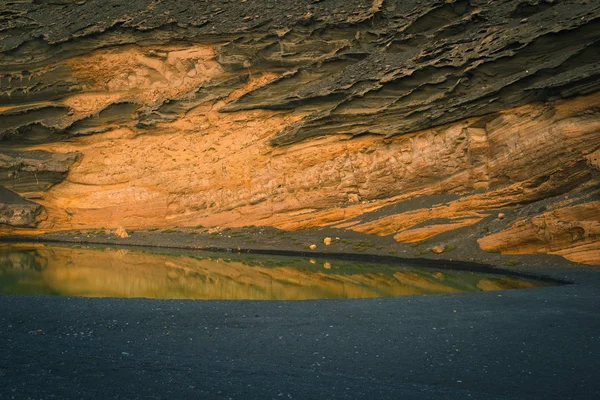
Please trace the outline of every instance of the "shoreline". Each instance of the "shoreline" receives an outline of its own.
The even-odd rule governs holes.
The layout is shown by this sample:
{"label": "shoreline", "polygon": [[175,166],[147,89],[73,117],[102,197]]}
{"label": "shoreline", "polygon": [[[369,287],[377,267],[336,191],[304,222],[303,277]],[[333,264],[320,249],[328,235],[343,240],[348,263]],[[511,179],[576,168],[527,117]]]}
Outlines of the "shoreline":
{"label": "shoreline", "polygon": [[[505,256],[494,254],[495,264],[486,265],[487,272],[518,274],[539,280],[559,280],[568,284],[526,289],[357,299],[278,300],[195,300],[0,294],[0,344],[5,356],[0,358],[1,398],[152,398],[265,399],[291,398],[436,400],[441,399],[595,399],[600,393],[598,376],[600,343],[598,339],[600,270],[592,266],[556,261],[558,257],[530,257],[517,266],[502,267]],[[130,240],[58,235],[0,237],[0,243],[28,243],[70,246],[109,246],[181,253],[210,250],[191,247],[181,233],[156,234],[155,242],[135,231]],[[431,257],[414,259],[365,251],[341,254],[347,258],[403,263],[482,266],[474,262]],[[275,253],[332,258],[339,253],[260,248],[240,250],[240,254],[266,255]],[[237,249],[222,253],[237,257]]]}
{"label": "shoreline", "polygon": [[15,244],[30,244],[78,246],[83,245],[94,247],[100,247],[105,246],[118,248],[122,247],[140,250],[147,249],[158,250],[162,249],[175,251],[217,253],[226,254],[295,257],[365,262],[390,265],[408,265],[428,269],[437,269],[442,268],[451,270],[514,276],[557,285],[568,285],[576,283],[574,281],[543,274],[548,271],[544,267],[536,271],[531,269],[532,265],[505,266],[461,260],[456,260],[440,258],[436,259],[419,257],[405,257],[367,253],[302,251],[286,249],[281,250],[257,248],[205,247],[178,246],[166,244],[128,243],[115,241],[81,240],[62,238],[33,237],[15,235],[0,237],[0,243]]}

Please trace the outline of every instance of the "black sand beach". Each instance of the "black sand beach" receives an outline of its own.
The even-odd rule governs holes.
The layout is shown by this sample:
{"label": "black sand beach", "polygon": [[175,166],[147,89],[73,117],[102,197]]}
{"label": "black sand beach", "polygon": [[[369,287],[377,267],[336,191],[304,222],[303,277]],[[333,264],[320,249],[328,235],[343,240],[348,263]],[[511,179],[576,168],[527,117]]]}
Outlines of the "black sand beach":
{"label": "black sand beach", "polygon": [[596,399],[600,394],[600,313],[600,274],[591,268],[511,268],[515,270],[574,282],[567,285],[535,289],[359,300],[277,301],[165,301],[141,299],[100,299],[46,296],[0,295],[0,399],[49,399],[53,398],[118,399],[214,398],[233,399],[385,399]]}

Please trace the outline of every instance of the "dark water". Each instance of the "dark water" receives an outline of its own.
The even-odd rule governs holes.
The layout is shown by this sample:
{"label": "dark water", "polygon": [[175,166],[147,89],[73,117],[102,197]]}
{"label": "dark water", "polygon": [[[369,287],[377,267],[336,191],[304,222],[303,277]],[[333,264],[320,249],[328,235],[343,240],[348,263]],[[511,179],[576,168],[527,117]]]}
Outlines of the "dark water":
{"label": "dark water", "polygon": [[48,294],[68,296],[179,299],[228,299],[289,300],[339,298],[369,298],[424,294],[468,292],[510,289],[522,289],[550,285],[533,279],[500,274],[419,267],[304,258],[175,251],[171,253],[154,249],[145,250],[117,248],[80,247],[17,244],[13,245],[0,245],[0,292],[18,294]]}

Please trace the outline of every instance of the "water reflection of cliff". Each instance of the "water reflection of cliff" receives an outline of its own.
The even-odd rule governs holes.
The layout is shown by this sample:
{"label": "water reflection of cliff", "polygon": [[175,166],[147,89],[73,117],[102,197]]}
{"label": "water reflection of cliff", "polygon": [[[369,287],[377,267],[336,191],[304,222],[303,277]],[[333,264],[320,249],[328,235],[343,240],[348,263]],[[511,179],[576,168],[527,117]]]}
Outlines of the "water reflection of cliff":
{"label": "water reflection of cliff", "polygon": [[325,298],[363,298],[471,291],[481,291],[540,286],[534,282],[513,277],[461,271],[442,271],[412,267],[396,267],[345,262],[259,257],[245,258],[223,254],[204,258],[207,253],[191,253],[187,255],[169,255],[120,249],[76,248],[52,246],[20,246],[0,246],[0,291],[6,293],[38,293],[98,297],[137,297],[183,299],[251,299],[260,300],[283,299],[291,300]]}

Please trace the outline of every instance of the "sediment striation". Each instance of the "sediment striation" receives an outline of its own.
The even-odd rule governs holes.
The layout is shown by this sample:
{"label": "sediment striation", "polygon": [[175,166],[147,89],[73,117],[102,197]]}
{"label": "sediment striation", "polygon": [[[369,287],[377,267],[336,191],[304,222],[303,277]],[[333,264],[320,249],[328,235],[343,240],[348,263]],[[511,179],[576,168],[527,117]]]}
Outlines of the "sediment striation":
{"label": "sediment striation", "polygon": [[39,2],[32,0],[0,4],[0,184],[12,193],[0,192],[0,230],[13,233],[16,227],[35,226],[30,232],[122,226],[132,229],[203,225],[213,227],[269,226],[290,230],[332,227],[370,235],[391,236],[400,243],[415,243],[481,225],[480,234],[463,239],[477,242],[483,250],[506,253],[552,253],[583,263],[600,263],[600,43],[600,3],[586,0],[466,0],[421,2],[414,0],[155,1],[133,0],[127,3],[95,0]]}

